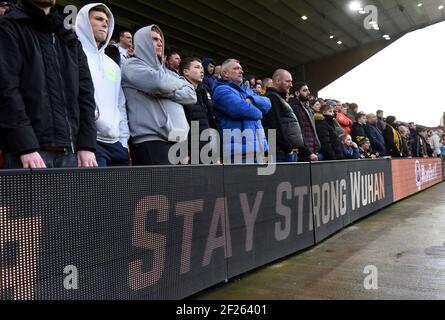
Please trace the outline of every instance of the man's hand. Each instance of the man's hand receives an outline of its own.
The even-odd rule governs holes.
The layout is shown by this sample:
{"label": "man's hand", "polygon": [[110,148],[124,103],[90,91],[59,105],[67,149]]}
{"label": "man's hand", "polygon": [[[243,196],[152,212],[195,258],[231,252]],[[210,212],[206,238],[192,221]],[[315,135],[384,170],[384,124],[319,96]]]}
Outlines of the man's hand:
{"label": "man's hand", "polygon": [[253,105],[254,104],[252,99],[251,98],[247,98],[246,101],[247,103],[248,101],[248,103]]}
{"label": "man's hand", "polygon": [[354,149],[358,149],[358,145],[354,142],[353,141],[351,145]]}
{"label": "man's hand", "polygon": [[77,155],[78,162],[78,166],[79,168],[98,167],[98,166],[95,155],[93,152],[87,151],[79,151]]}
{"label": "man's hand", "polygon": [[33,152],[35,153],[26,154],[21,156],[20,158],[24,169],[43,169],[47,168],[43,160],[38,152]]}
{"label": "man's hand", "polygon": [[318,156],[314,154],[312,154],[309,156],[309,160],[312,161],[318,161]]}
{"label": "man's hand", "polygon": [[128,48],[127,54],[129,58],[133,57],[134,55],[134,49],[132,46]]}

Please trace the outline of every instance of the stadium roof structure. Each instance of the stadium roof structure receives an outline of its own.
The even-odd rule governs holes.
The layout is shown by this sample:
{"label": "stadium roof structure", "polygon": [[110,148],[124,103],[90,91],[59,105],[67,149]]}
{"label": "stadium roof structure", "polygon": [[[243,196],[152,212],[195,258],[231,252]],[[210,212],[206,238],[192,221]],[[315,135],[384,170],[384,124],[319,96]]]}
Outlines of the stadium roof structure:
{"label": "stadium roof structure", "polygon": [[[229,57],[240,59],[247,70],[260,75],[270,74],[276,68],[286,68],[293,70],[301,66],[359,48],[369,47],[370,55],[379,51],[392,42],[407,33],[433,24],[445,20],[445,10],[441,4],[445,4],[443,0],[362,0],[358,1],[344,0],[135,0],[129,1],[109,0],[104,2],[114,13],[118,25],[133,30],[151,24],[158,24],[165,33],[167,47],[181,48],[185,53],[206,57],[211,57],[220,62]],[[376,8],[378,13],[376,27],[366,30],[364,22],[366,18],[369,23],[369,18]],[[71,4],[79,6],[92,1],[72,0],[59,0],[57,4],[64,5]],[[384,35],[390,36],[385,40]]]}

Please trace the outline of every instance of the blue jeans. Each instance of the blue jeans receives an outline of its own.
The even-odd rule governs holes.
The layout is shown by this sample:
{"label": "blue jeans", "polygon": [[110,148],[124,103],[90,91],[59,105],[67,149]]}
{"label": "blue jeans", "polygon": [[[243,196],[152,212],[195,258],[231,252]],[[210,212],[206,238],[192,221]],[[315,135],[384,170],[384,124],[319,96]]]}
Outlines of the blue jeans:
{"label": "blue jeans", "polygon": [[247,158],[245,156],[241,156],[240,160],[238,156],[232,155],[231,158],[230,163],[223,163],[226,164],[258,164],[259,162],[259,160],[255,156]]}
{"label": "blue jeans", "polygon": [[279,151],[277,151],[276,158],[276,163],[291,163],[298,162],[297,155],[296,151],[289,154]]}
{"label": "blue jeans", "polygon": [[[38,151],[44,162],[47,168],[77,168],[77,155],[70,152],[56,152],[42,151]],[[5,155],[5,169],[22,169],[23,167],[21,160],[19,156],[9,153]]]}
{"label": "blue jeans", "polygon": [[96,159],[99,167],[118,166],[129,166],[129,160],[128,149],[124,148],[120,142],[117,142],[113,144],[108,144],[100,142],[97,142],[96,149]]}

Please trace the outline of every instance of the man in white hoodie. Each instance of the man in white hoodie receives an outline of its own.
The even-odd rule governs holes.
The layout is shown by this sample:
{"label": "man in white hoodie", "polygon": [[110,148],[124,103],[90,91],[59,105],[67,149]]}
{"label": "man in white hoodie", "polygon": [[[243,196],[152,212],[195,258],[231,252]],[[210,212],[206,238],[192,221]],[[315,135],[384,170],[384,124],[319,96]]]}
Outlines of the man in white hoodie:
{"label": "man in white hoodie", "polygon": [[76,22],[76,30],[87,58],[95,89],[97,140],[96,156],[98,164],[102,167],[113,166],[128,166],[128,148],[129,130],[125,102],[125,98],[121,86],[121,71],[118,65],[110,58],[105,54],[105,50],[111,39],[114,28],[114,18],[110,10],[106,5],[99,3],[85,5],[79,12]]}

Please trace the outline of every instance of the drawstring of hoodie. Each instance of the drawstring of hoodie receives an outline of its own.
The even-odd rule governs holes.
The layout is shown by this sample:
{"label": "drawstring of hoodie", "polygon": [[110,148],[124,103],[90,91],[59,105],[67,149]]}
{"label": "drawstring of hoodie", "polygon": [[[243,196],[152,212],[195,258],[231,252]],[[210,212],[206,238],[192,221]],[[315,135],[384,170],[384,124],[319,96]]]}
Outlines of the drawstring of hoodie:
{"label": "drawstring of hoodie", "polygon": [[104,58],[102,54],[101,55],[99,50],[98,52],[99,58],[99,66],[102,78],[103,79],[104,79],[106,75],[105,74],[105,67]]}

